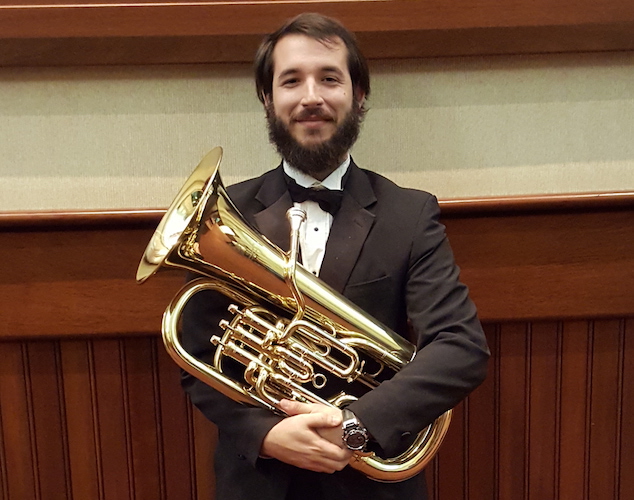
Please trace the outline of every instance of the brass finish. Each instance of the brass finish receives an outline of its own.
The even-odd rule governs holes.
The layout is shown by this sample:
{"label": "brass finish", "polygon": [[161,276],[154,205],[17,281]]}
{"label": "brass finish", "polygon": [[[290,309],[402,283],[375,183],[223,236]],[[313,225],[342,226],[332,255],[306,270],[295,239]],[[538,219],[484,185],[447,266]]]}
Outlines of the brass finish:
{"label": "brass finish", "polygon": [[[207,154],[182,188],[159,224],[146,249],[137,272],[137,282],[143,282],[161,268],[172,268],[192,271],[202,276],[183,286],[168,306],[163,318],[163,340],[169,354],[181,368],[232,399],[244,404],[263,407],[283,416],[279,401],[283,398],[342,407],[390,377],[413,359],[416,347],[377,321],[297,264],[298,232],[305,215],[301,210],[291,209],[287,215],[291,226],[291,250],[286,254],[247,224],[226,193],[218,171],[223,149],[218,147]],[[420,433],[411,447],[398,457],[384,459],[372,453],[356,452],[349,465],[375,480],[386,482],[402,481],[420,472],[435,455],[447,431],[451,417],[450,409]],[[218,325],[225,332],[210,339],[216,347],[213,365],[193,357],[181,345],[178,326],[184,308],[191,297],[203,290],[216,290],[234,301],[226,318]],[[222,364],[230,358],[243,366],[244,372],[241,380],[226,376]],[[328,380],[341,379],[347,383],[345,392],[328,393]]]}

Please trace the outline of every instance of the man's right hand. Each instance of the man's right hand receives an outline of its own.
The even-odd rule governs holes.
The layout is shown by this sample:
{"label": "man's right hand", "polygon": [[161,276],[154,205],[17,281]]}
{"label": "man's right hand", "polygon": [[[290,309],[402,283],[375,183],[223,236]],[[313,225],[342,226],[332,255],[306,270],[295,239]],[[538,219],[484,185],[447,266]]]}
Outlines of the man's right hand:
{"label": "man's right hand", "polygon": [[261,454],[266,457],[275,458],[291,465],[316,472],[331,473],[343,469],[348,463],[352,455],[351,451],[322,437],[319,432],[341,436],[342,419],[340,410],[335,409],[320,405],[306,405],[298,403],[284,401],[283,404],[290,404],[290,416],[284,419],[274,426],[265,437],[261,449]]}

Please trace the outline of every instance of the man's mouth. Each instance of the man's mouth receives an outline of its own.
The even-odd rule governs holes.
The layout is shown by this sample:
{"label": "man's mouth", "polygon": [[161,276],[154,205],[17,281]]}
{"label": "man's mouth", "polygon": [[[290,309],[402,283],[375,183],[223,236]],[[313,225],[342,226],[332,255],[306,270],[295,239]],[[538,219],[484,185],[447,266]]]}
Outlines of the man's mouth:
{"label": "man's mouth", "polygon": [[300,122],[324,122],[333,121],[332,117],[323,112],[316,112],[312,111],[310,112],[304,112],[299,114],[295,119],[295,121]]}

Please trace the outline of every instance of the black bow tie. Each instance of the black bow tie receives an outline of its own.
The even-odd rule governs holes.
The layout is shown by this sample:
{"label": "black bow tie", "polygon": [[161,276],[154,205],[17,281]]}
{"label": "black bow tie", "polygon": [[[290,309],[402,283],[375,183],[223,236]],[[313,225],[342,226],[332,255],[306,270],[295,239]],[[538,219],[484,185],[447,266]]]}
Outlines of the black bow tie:
{"label": "black bow tie", "polygon": [[340,208],[343,196],[343,191],[339,190],[330,190],[326,188],[308,188],[300,186],[292,179],[288,177],[288,189],[293,202],[300,203],[309,200],[317,202],[321,209],[329,213],[334,216]]}

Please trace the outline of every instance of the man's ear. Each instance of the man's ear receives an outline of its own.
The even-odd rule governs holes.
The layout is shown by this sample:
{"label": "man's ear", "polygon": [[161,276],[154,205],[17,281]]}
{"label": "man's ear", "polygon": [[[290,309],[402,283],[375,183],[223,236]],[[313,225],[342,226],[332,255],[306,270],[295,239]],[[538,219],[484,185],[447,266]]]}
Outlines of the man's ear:
{"label": "man's ear", "polygon": [[360,110],[363,106],[365,102],[365,92],[364,92],[358,87],[356,87],[354,91],[354,99],[358,104]]}
{"label": "man's ear", "polygon": [[261,96],[265,107],[268,108],[272,102],[271,97],[271,95],[264,92],[262,92]]}

